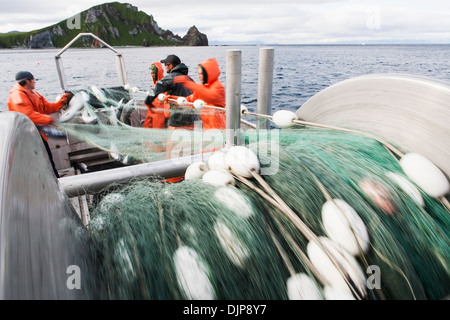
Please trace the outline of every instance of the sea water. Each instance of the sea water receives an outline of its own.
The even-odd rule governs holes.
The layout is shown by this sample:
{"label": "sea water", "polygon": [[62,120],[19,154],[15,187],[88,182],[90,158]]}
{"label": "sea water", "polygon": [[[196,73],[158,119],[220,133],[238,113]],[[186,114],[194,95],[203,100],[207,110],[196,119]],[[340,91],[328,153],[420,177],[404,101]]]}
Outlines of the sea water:
{"label": "sea water", "polygon": [[[274,48],[274,62],[272,96],[272,113],[277,110],[284,109],[295,111],[306,101],[315,94],[333,84],[357,76],[379,73],[397,73],[417,75],[450,83],[450,45],[294,45],[290,46],[218,46],[196,47],[120,47],[115,49],[123,56],[128,80],[131,87],[136,87],[146,92],[152,84],[149,69],[152,62],[159,61],[170,54],[176,54],[189,68],[189,75],[198,83],[197,65],[206,59],[214,58],[218,60],[221,70],[220,80],[226,85],[226,58],[228,50],[240,50],[242,55],[242,73],[241,94],[242,102],[251,111],[255,111],[257,101],[259,56],[261,48]],[[55,57],[61,49],[19,50],[2,49],[0,53],[0,111],[7,109],[6,104],[8,93],[15,83],[14,77],[18,71],[29,70],[37,80],[35,89],[50,101],[54,101],[58,95],[63,92],[56,66]],[[120,84],[117,69],[115,52],[105,48],[99,49],[90,48],[86,49],[70,48],[61,55],[65,81],[69,90],[86,88],[92,85],[103,87],[114,87]]]}

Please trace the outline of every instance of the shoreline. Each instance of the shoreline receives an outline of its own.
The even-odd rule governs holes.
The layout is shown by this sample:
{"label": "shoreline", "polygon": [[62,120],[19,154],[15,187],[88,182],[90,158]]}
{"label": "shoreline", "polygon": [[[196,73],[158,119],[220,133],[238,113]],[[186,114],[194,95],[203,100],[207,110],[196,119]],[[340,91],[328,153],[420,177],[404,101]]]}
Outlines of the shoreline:
{"label": "shoreline", "polygon": [[[235,44],[220,44],[204,46],[193,46],[177,45],[155,46],[135,46],[131,45],[123,46],[114,46],[114,48],[160,48],[171,47],[175,48],[179,47],[196,48],[223,47],[284,47],[312,47],[316,46],[321,47],[337,47],[341,46],[350,47],[378,47],[413,46],[417,47],[420,46],[427,46],[431,47],[436,46],[450,46],[450,43],[375,43],[371,44],[365,43],[361,44],[353,43],[331,44],[323,44],[319,43],[315,44],[243,44],[237,43]],[[0,51],[7,50],[13,51],[26,50],[35,50],[39,51],[50,50],[60,50],[64,47],[29,48],[23,47],[15,47],[13,48],[0,48]],[[108,49],[105,47],[73,47],[70,49]]]}

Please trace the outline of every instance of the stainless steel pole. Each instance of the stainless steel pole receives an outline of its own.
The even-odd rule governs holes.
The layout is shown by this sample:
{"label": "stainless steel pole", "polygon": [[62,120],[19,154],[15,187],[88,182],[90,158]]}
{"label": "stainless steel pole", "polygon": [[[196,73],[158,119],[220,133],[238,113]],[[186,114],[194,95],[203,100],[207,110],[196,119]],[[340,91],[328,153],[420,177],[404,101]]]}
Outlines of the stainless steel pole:
{"label": "stainless steel pole", "polygon": [[90,194],[99,192],[112,184],[125,184],[135,177],[150,176],[158,176],[168,178],[183,176],[188,166],[196,161],[207,161],[211,153],[206,153],[197,155],[171,159],[129,166],[113,169],[65,177],[59,178],[60,189],[64,191],[69,198],[86,194]]}
{"label": "stainless steel pole", "polygon": [[240,109],[241,103],[241,65],[242,61],[241,54],[241,50],[228,50],[226,58],[226,146],[240,145],[240,117],[241,113]]}
{"label": "stainless steel pole", "polygon": [[[259,53],[259,64],[258,87],[257,113],[262,114],[270,115],[271,113],[272,86],[273,80],[274,52],[274,48],[260,48]],[[257,129],[269,129],[269,123],[266,118],[258,117],[257,122]]]}

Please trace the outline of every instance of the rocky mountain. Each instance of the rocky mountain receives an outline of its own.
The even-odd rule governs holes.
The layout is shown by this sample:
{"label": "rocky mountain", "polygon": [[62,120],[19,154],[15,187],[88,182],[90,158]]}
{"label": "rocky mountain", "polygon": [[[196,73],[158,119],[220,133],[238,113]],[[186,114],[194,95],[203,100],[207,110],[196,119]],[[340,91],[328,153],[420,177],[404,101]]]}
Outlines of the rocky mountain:
{"label": "rocky mountain", "polygon": [[[199,31],[196,27],[192,26],[184,37],[180,37],[169,30],[165,30],[159,27],[153,16],[149,15],[128,3],[111,2],[95,6],[76,15],[46,28],[28,32],[19,32],[0,34],[0,48],[59,48],[64,46],[77,35],[82,32],[92,33],[113,46],[166,46],[175,45],[198,46],[208,46],[207,36]],[[83,37],[72,46],[85,47],[93,47],[101,45],[91,38]]]}

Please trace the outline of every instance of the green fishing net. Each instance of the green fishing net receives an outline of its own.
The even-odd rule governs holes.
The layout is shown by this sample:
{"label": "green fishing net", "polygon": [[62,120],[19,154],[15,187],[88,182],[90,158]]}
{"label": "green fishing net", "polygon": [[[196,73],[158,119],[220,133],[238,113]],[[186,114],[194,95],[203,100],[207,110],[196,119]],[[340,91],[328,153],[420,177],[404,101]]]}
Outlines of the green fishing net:
{"label": "green fishing net", "polygon": [[[97,195],[98,201],[90,213],[91,219],[87,226],[93,243],[92,248],[99,266],[90,280],[105,287],[102,299],[281,299],[288,299],[287,280],[297,273],[307,274],[323,294],[325,284],[311,267],[307,252],[310,236],[290,219],[283,208],[273,203],[273,194],[253,178],[236,177],[235,186],[215,186],[197,179],[168,184],[162,177],[137,177],[125,185],[112,185]],[[342,199],[358,213],[368,231],[370,242],[369,249],[355,258],[365,275],[365,290],[356,291],[355,298],[375,300],[445,299],[450,291],[449,259],[450,255],[450,221],[448,209],[439,199],[433,198],[418,189],[424,202],[423,207],[392,178],[392,173],[408,179],[403,173],[396,157],[378,141],[357,134],[297,127],[293,129],[245,130],[240,132],[242,142],[258,155],[261,165],[261,177],[316,237],[327,237],[321,215],[322,206],[329,199]],[[121,106],[140,108],[131,99],[127,102],[103,104],[103,108],[96,108],[87,102],[84,107],[98,121],[90,124],[73,121],[58,124],[59,128],[106,151],[130,157],[136,163],[172,158],[224,147],[224,132],[218,131],[209,134],[195,129],[175,133],[171,130],[134,127],[119,120],[117,113]],[[360,187],[363,180],[382,187],[389,196],[383,208]],[[379,271],[376,286],[370,285],[373,266]],[[174,152],[174,145],[181,147]]]}

